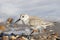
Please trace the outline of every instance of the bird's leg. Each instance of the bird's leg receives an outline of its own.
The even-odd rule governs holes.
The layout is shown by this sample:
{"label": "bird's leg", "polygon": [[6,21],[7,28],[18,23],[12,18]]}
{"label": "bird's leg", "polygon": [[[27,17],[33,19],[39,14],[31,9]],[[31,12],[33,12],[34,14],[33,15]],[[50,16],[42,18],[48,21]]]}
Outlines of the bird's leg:
{"label": "bird's leg", "polygon": [[32,35],[34,32],[38,32],[38,30],[37,29],[33,29],[31,33]]}

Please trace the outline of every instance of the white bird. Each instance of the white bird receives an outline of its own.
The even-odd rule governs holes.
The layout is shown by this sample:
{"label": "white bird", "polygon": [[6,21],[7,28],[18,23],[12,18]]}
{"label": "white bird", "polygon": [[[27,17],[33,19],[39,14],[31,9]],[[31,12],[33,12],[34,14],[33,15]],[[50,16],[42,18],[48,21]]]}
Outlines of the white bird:
{"label": "white bird", "polygon": [[55,25],[51,22],[47,22],[40,18],[35,16],[30,16],[26,14],[21,14],[20,17],[16,22],[20,20],[26,25],[32,26],[30,27],[35,31],[41,30],[40,31],[41,33],[44,28],[45,30],[47,26],[51,26]]}

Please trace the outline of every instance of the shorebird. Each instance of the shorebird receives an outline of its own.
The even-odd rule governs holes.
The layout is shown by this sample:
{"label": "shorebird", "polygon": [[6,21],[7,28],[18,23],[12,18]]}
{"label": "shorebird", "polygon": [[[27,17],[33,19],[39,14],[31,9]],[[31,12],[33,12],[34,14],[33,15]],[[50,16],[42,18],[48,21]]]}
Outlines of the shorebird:
{"label": "shorebird", "polygon": [[31,16],[26,14],[21,14],[20,17],[15,23],[19,21],[20,19],[23,23],[23,24],[31,26],[31,30],[32,28],[34,33],[35,30],[37,32],[39,29],[40,33],[41,33],[43,29],[46,29],[46,27],[55,25],[51,22],[47,22],[45,21],[41,18],[35,16]]}

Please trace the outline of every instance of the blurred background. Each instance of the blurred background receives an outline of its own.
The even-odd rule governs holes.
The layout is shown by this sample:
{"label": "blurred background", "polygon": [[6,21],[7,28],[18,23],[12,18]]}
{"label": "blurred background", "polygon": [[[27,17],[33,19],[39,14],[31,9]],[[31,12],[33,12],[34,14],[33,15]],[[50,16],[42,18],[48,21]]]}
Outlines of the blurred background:
{"label": "blurred background", "polygon": [[20,14],[23,13],[35,16],[41,17],[47,20],[54,21],[60,21],[60,0],[0,0],[0,22],[4,22],[8,17],[11,17],[15,19],[16,21],[18,19]]}

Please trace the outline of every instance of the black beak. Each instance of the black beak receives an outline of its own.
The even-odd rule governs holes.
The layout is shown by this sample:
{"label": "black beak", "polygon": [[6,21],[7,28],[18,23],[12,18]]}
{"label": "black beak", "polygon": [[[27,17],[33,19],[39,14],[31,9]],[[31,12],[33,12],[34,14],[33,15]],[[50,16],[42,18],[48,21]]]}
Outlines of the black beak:
{"label": "black beak", "polygon": [[22,19],[18,19],[15,23],[21,20]]}

